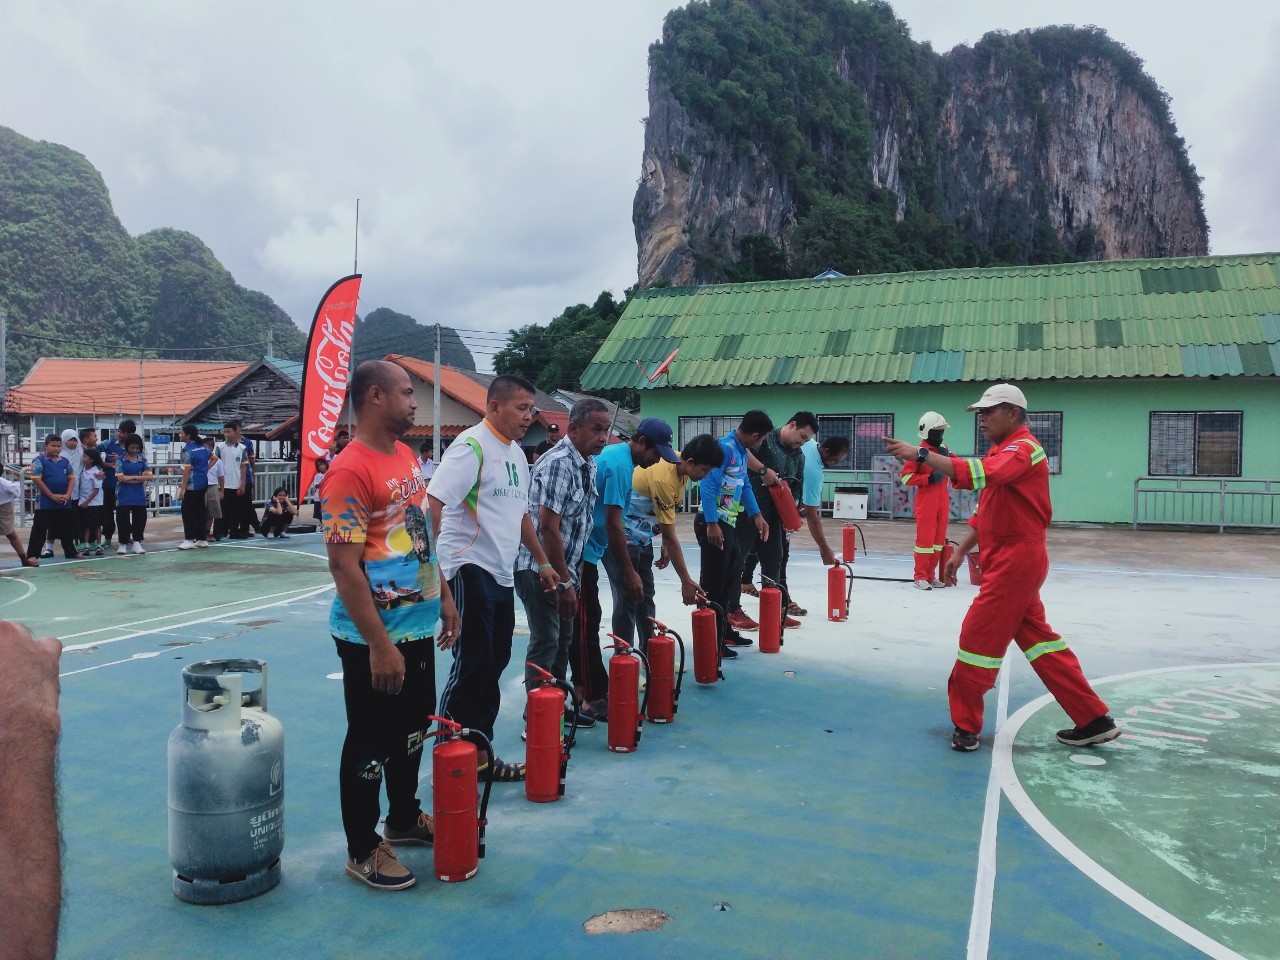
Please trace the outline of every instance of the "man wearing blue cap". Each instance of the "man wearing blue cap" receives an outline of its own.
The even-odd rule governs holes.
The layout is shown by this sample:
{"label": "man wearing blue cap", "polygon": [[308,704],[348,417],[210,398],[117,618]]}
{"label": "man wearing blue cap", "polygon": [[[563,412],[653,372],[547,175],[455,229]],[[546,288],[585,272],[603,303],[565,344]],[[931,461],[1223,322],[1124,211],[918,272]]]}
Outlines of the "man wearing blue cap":
{"label": "man wearing blue cap", "polygon": [[635,467],[650,467],[661,459],[676,464],[680,459],[672,447],[673,433],[669,424],[658,418],[648,418],[641,421],[635,433],[628,441],[609,445],[595,457],[597,497],[594,510],[592,531],[584,549],[580,589],[579,620],[570,651],[570,661],[575,682],[587,711],[596,719],[607,722],[608,677],[604,667],[599,638],[601,614],[597,563],[603,559],[613,592],[637,602],[643,599],[644,589],[642,579],[632,563],[623,519],[632,495],[632,478]]}

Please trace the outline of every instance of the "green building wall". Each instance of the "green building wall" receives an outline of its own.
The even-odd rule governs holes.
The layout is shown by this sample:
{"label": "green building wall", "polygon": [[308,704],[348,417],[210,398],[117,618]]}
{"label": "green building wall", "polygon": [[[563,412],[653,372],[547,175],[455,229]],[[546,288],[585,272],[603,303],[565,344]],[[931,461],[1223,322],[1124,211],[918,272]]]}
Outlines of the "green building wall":
{"label": "green building wall", "polygon": [[[1062,413],[1062,472],[1050,478],[1055,521],[1130,523],[1133,519],[1134,481],[1148,472],[1150,412],[1242,411],[1242,478],[1280,479],[1280,387],[1275,379],[1173,379],[1106,381],[1067,380],[1021,383],[1032,411]],[[665,418],[677,430],[679,417],[737,415],[756,407],[766,410],[779,425],[800,409],[819,415],[892,414],[898,439],[915,440],[918,417],[927,410],[938,410],[952,425],[946,441],[959,454],[973,453],[974,416],[963,409],[982,395],[985,384],[940,383],[794,387],[790,386],[696,389],[649,389],[641,394],[641,415]]]}

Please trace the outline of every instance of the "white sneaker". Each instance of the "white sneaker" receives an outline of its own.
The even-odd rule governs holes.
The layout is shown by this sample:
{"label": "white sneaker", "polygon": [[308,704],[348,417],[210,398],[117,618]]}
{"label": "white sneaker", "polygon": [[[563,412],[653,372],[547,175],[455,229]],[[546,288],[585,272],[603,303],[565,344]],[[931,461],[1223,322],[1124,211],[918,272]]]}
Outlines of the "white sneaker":
{"label": "white sneaker", "polygon": [[931,590],[932,588],[929,581],[925,580],[915,580],[914,583],[915,588],[919,590]]}
{"label": "white sneaker", "polygon": [[931,584],[932,588],[939,589],[945,588],[947,586],[945,582],[940,580],[934,580]]}
{"label": "white sneaker", "polygon": [[118,555],[127,555],[129,552],[129,545],[123,542],[119,544],[117,551],[116,551]]}
{"label": "white sneaker", "polygon": [[131,548],[132,553],[136,555],[141,554],[145,554],[146,552],[141,542],[134,541]]}
{"label": "white sneaker", "polygon": [[178,550],[187,550],[194,549],[196,545],[193,541],[184,539],[178,546]]}
{"label": "white sneaker", "polygon": [[194,542],[194,546],[198,548],[207,548],[209,545],[207,541],[203,539],[201,539]]}

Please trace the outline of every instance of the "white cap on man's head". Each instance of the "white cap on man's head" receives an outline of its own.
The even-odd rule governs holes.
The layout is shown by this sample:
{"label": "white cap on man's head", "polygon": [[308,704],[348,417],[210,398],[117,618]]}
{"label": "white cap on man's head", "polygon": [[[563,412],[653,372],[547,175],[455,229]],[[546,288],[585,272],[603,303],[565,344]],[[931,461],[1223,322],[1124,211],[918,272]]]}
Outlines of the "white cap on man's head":
{"label": "white cap on man's head", "polygon": [[980,399],[967,407],[968,411],[982,410],[1002,404],[1012,404],[1025,410],[1028,409],[1027,401],[1022,391],[1017,387],[1007,383],[994,384],[986,390]]}

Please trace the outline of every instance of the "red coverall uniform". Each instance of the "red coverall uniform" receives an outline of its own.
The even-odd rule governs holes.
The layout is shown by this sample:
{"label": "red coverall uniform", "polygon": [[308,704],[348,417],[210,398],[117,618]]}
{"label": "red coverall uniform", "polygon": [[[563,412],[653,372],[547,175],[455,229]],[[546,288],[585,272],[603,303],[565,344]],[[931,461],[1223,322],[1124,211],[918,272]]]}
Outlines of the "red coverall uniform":
{"label": "red coverall uniform", "polygon": [[1065,641],[1046,622],[1039,591],[1049,569],[1045,534],[1050,521],[1049,468],[1043,449],[1024,425],[991,449],[985,459],[951,458],[956,470],[956,488],[981,490],[979,506],[969,523],[976,529],[983,562],[983,582],[962,624],[957,659],[947,685],[954,726],[975,734],[982,730],[984,694],[993,687],[1011,638],[1015,641],[1047,688],[1078,728],[1109,712],[1107,706],[1095,693]]}
{"label": "red coverall uniform", "polygon": [[[904,465],[901,478],[904,484],[915,488],[914,511],[916,530],[914,553],[914,580],[933,581],[937,579],[936,570],[946,539],[950,508],[950,484],[946,476],[936,472],[926,465],[908,461]],[[933,452],[948,455],[946,451],[925,441],[921,445]]]}

